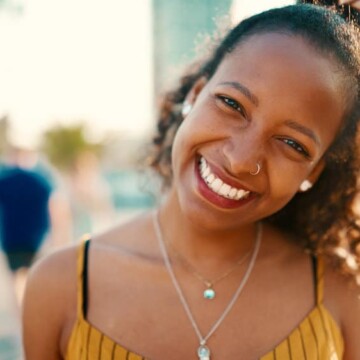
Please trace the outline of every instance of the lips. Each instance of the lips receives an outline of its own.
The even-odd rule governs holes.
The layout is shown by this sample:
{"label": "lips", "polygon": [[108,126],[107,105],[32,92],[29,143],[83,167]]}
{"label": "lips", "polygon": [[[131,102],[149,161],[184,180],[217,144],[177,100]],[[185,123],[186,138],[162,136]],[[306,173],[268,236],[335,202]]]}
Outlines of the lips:
{"label": "lips", "polygon": [[211,169],[205,158],[201,157],[198,164],[199,170],[200,175],[209,189],[216,194],[226,199],[238,201],[243,200],[249,198],[251,192],[248,190],[234,187],[227,183],[223,180],[218,177]]}

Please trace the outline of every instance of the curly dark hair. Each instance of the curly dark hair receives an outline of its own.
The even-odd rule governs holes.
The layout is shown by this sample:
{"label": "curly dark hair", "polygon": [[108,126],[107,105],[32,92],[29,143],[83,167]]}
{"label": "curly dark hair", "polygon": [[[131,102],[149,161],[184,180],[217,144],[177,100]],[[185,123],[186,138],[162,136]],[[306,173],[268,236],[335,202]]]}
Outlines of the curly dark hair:
{"label": "curly dark hair", "polygon": [[[316,183],[310,191],[296,194],[286,206],[266,220],[301,239],[304,247],[315,254],[323,254],[329,257],[337,268],[360,279],[360,221],[354,209],[354,202],[359,193],[358,186],[358,175],[360,162],[359,137],[360,108],[359,104],[360,92],[360,38],[358,25],[359,14],[353,10],[350,21],[346,20],[350,18],[349,14],[341,8],[336,9],[310,4],[297,4],[264,12],[244,20],[229,32],[208,59],[195,63],[181,79],[179,87],[165,95],[160,111],[156,135],[153,140],[153,153],[150,159],[150,165],[163,176],[165,186],[169,186],[172,180],[171,161],[171,152],[173,140],[177,130],[182,121],[181,108],[186,96],[197,80],[203,77],[209,79],[213,76],[222,60],[240,43],[255,34],[278,32],[300,36],[323,55],[329,57],[342,71],[344,82],[344,95],[348,100],[347,108],[343,118],[342,127],[334,141],[324,156],[325,164],[324,170]],[[331,5],[331,1],[317,1],[323,5],[327,4]],[[304,1],[314,3],[315,1]]]}

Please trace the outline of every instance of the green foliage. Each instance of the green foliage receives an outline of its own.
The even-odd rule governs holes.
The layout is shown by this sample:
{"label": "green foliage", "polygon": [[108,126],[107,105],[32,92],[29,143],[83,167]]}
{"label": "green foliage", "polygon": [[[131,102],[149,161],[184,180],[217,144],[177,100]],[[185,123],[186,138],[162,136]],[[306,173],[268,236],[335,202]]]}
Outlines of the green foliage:
{"label": "green foliage", "polygon": [[57,168],[62,171],[68,172],[74,170],[78,157],[85,152],[92,152],[98,154],[102,151],[102,144],[96,144],[91,142],[86,139],[86,133],[84,125],[80,124],[81,125],[65,126],[57,126],[49,130],[43,135],[42,148],[43,152],[45,153],[52,164]]}

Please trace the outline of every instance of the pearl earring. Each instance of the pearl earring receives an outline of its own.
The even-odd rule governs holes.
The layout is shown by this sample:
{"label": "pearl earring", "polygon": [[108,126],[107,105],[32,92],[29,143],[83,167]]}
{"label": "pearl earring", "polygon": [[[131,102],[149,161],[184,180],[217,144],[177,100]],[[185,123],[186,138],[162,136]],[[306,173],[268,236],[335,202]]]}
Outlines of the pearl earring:
{"label": "pearl earring", "polygon": [[187,101],[186,100],[183,104],[182,110],[181,113],[183,118],[185,118],[190,112],[192,108],[192,105]]}
{"label": "pearl earring", "polygon": [[313,184],[308,180],[304,180],[300,185],[300,190],[301,192],[305,192],[310,189],[312,188]]}

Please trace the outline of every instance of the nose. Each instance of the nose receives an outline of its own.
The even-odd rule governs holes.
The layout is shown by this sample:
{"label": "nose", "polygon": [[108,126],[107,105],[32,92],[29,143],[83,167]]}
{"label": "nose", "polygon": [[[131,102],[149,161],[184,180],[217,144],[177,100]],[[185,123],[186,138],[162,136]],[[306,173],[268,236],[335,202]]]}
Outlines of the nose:
{"label": "nose", "polygon": [[265,164],[265,151],[264,142],[260,134],[252,134],[248,133],[241,136],[233,136],[229,137],[223,147],[223,153],[228,171],[235,175],[244,174],[257,175],[264,170]]}

